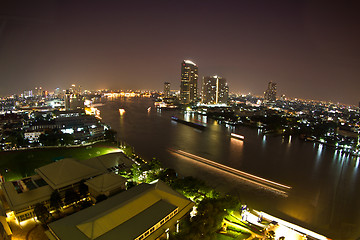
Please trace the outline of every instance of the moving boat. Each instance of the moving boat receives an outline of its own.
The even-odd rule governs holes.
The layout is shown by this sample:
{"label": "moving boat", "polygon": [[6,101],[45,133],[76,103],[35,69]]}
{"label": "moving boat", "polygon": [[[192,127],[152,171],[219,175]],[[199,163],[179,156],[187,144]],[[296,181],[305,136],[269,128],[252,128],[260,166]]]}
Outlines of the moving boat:
{"label": "moving boat", "polygon": [[201,124],[190,122],[180,119],[176,117],[172,116],[171,119],[177,122],[190,126],[196,128],[200,130],[202,130],[206,129],[206,126],[205,126]]}
{"label": "moving boat", "polygon": [[231,137],[241,140],[244,140],[244,136],[238,134],[232,133],[231,132]]}
{"label": "moving boat", "polygon": [[121,114],[122,116],[125,112],[125,110],[123,109],[119,109],[120,116]]}

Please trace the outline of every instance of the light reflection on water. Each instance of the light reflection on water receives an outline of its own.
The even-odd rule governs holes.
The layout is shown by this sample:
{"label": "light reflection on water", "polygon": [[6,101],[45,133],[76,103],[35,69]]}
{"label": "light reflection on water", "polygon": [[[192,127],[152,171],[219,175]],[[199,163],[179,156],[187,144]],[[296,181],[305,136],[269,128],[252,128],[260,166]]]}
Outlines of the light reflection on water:
{"label": "light reflection on water", "polygon": [[266,146],[266,135],[263,135],[262,140],[262,147],[265,148]]}
{"label": "light reflection on water", "polygon": [[318,144],[317,156],[317,160],[319,160],[322,154],[323,148],[323,144]]}
{"label": "light reflection on water", "polygon": [[202,122],[206,124],[207,124],[207,116],[204,116],[203,114],[202,118]]}
{"label": "light reflection on water", "polygon": [[184,114],[184,120],[186,121],[190,121],[190,117],[191,115],[189,111],[186,111]]}

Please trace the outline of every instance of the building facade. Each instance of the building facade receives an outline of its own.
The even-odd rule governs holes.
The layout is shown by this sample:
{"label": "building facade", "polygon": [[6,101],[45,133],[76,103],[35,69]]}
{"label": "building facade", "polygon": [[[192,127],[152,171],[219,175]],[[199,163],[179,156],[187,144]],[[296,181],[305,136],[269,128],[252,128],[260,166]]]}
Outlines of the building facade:
{"label": "building facade", "polygon": [[169,235],[169,231],[178,231],[179,227],[179,221],[192,210],[195,204],[171,188],[160,180],[149,184],[143,183],[128,190],[115,195],[95,205],[49,224],[49,229],[46,233],[49,239],[56,239],[60,240],[73,239],[79,240],[102,239],[113,240],[111,239],[134,240],[153,240],[168,239]]}
{"label": "building facade", "polygon": [[276,92],[277,84],[273,82],[270,81],[268,84],[268,87],[264,94],[264,98],[265,102],[275,102],[276,100]]}
{"label": "building facade", "polygon": [[202,103],[207,104],[226,104],[228,100],[228,96],[229,90],[226,80],[227,79],[217,76],[205,76],[207,77],[203,77],[202,88]]}
{"label": "building facade", "polygon": [[83,109],[84,107],[84,103],[85,99],[82,95],[78,94],[74,94],[74,93],[68,90],[66,92],[64,102],[66,111],[67,110],[72,110]]}
{"label": "building facade", "polygon": [[170,96],[170,83],[169,82],[165,82],[164,85],[164,98],[169,98]]}
{"label": "building facade", "polygon": [[181,75],[180,96],[180,102],[183,104],[187,104],[191,103],[199,101],[198,100],[197,86],[198,78],[198,68],[196,64],[189,60],[184,60],[181,65]]}

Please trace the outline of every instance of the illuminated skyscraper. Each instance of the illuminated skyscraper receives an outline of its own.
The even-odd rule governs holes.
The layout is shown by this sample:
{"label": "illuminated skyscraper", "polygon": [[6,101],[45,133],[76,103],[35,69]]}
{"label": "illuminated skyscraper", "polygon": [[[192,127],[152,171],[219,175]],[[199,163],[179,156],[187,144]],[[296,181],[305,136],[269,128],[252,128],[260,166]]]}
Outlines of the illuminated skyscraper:
{"label": "illuminated skyscraper", "polygon": [[276,100],[276,83],[274,83],[270,81],[268,84],[268,87],[264,94],[264,100],[267,102],[275,102]]}
{"label": "illuminated skyscraper", "polygon": [[42,96],[42,87],[35,87],[34,95],[38,97],[38,96]]}
{"label": "illuminated skyscraper", "polygon": [[23,96],[25,98],[33,97],[33,91],[31,90],[27,91],[24,91]]}
{"label": "illuminated skyscraper", "polygon": [[228,86],[226,82],[226,79],[218,76],[206,76],[208,77],[203,77],[202,90],[202,103],[209,104],[217,104],[224,103],[226,104],[228,100],[228,93],[229,91]]}
{"label": "illuminated skyscraper", "polygon": [[169,82],[165,82],[164,85],[164,96],[165,98],[169,98],[170,96],[170,83]]}
{"label": "illuminated skyscraper", "polygon": [[65,99],[64,98],[65,104],[65,108],[66,110],[70,110],[83,109],[84,107],[84,102],[85,98],[82,96],[81,95],[72,93],[70,90],[66,90]]}
{"label": "illuminated skyscraper", "polygon": [[183,104],[187,104],[198,101],[197,87],[198,77],[198,68],[196,64],[189,60],[185,60],[182,62],[181,69],[181,75],[180,96],[180,102]]}

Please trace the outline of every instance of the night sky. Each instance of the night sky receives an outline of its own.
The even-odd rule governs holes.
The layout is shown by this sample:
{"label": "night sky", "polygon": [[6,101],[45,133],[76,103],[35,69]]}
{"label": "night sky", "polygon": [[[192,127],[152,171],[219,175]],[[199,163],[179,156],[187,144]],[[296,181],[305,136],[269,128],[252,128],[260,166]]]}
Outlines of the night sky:
{"label": "night sky", "polygon": [[189,59],[198,64],[200,77],[207,75],[219,75],[225,77],[228,81],[230,92],[262,95],[270,80],[278,83],[278,95],[284,94],[289,97],[323,100],[357,105],[360,100],[360,4],[355,5],[357,1],[339,1],[335,4],[328,1],[179,1],[172,0],[160,1],[63,1],[18,1],[0,1],[0,95],[4,96],[41,86],[49,90],[59,87],[63,89],[74,83],[88,89],[147,89],[162,90],[164,81],[171,82],[171,89],[180,89],[180,66],[183,59]]}

